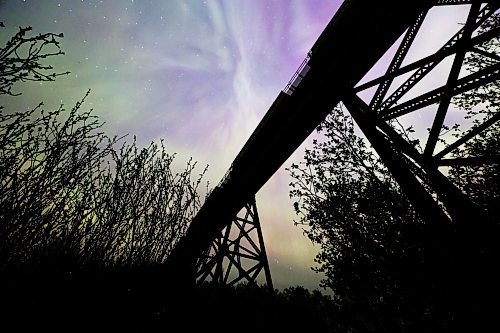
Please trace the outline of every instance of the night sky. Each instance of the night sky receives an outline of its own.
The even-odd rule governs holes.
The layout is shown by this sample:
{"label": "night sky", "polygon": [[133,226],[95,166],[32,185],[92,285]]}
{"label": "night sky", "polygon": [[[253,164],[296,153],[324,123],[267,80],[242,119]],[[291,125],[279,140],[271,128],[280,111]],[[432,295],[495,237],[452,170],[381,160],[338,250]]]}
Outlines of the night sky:
{"label": "night sky", "polygon": [[[9,110],[22,110],[44,101],[47,109],[56,108],[61,102],[71,107],[90,88],[92,92],[85,105],[106,122],[105,129],[109,135],[135,134],[141,146],[164,137],[170,152],[177,152],[180,166],[191,157],[199,162],[200,170],[207,164],[211,165],[206,178],[213,184],[218,183],[234,158],[278,94],[282,90],[342,1],[338,0],[228,0],[145,1],[136,0],[94,1],[80,0],[62,1],[8,0],[0,2],[0,19],[7,27],[0,31],[1,43],[17,31],[18,26],[32,25],[34,32],[63,32],[62,48],[67,55],[50,60],[59,72],[71,71],[70,75],[51,83],[19,85],[13,89],[25,93],[19,98],[2,97],[2,104]],[[321,277],[310,270],[316,250],[303,235],[301,228],[293,226],[294,212],[288,194],[289,178],[284,168],[304,154],[302,146],[256,196],[275,287],[279,288],[299,284],[315,289]],[[418,39],[408,57],[417,57],[435,50],[441,42],[460,28],[459,22],[463,22],[468,6],[454,6],[454,12],[431,14],[424,30],[433,35],[433,39]],[[379,63],[370,75],[381,73],[389,58]],[[438,83],[436,79],[422,83],[429,86]],[[435,73],[447,70],[445,62]]]}

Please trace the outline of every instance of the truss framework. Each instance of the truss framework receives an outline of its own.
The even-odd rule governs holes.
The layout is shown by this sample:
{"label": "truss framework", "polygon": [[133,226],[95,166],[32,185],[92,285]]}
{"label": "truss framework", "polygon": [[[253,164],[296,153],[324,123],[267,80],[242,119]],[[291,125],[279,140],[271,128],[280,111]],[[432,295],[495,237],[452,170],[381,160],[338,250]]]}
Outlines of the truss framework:
{"label": "truss framework", "polygon": [[233,220],[231,224],[223,229],[220,234],[213,242],[210,247],[198,261],[196,279],[198,283],[211,282],[216,284],[232,286],[238,283],[245,282],[250,284],[257,285],[259,275],[264,274],[264,280],[267,287],[272,291],[273,287],[270,271],[265,249],[262,232],[255,199],[251,199]]}
{"label": "truss framework", "polygon": [[[435,53],[422,59],[403,65],[404,60],[423,23],[428,11],[422,12],[414,24],[408,28],[385,74],[355,88],[350,92],[345,94],[342,101],[402,188],[420,211],[430,219],[448,222],[466,223],[473,217],[477,220],[487,220],[482,213],[438,168],[444,166],[495,164],[500,163],[500,153],[496,156],[474,156],[453,158],[448,155],[459,149],[467,142],[500,120],[500,109],[479,121],[464,134],[453,142],[447,142],[446,146],[436,153],[436,147],[453,97],[465,92],[492,84],[498,86],[500,78],[500,55],[477,48],[482,44],[500,35],[500,27],[495,27],[485,32],[479,33],[477,29],[498,10],[498,5],[493,2],[467,1],[437,1],[435,5],[471,4],[467,19],[463,27]],[[419,151],[416,146],[393,126],[393,121],[404,115],[415,112],[430,112],[423,107],[437,104],[437,109],[423,151]],[[453,56],[453,61],[444,85],[402,102],[407,93],[414,87],[448,56]],[[460,77],[465,58],[467,53],[477,53],[489,59],[488,66],[470,74]],[[358,95],[361,91],[376,87],[375,93],[369,102],[363,101]],[[390,91],[396,77],[409,73],[409,77]],[[437,203],[436,197],[442,202]]]}

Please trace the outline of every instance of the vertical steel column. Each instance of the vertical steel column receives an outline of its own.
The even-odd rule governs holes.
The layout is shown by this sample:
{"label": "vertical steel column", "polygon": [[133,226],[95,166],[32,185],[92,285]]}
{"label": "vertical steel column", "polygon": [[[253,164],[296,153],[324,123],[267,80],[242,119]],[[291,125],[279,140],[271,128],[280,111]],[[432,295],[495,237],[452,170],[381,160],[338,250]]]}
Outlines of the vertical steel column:
{"label": "vertical steel column", "polygon": [[261,248],[261,259],[263,263],[265,276],[267,285],[272,292],[274,288],[272,281],[267,254],[265,247],[265,243],[263,237],[261,226],[256,204],[255,197],[251,203],[254,213],[254,222],[256,226],[256,232],[257,230],[259,244]]}
{"label": "vertical steel column", "polygon": [[254,197],[245,206],[240,213],[243,216],[237,216],[233,218],[233,222],[221,232],[220,237],[216,238],[203,257],[199,260],[196,278],[198,283],[209,282],[224,285],[234,285],[240,282],[245,282],[256,285],[259,275],[263,272],[266,285],[270,292],[274,290],[259,217]]}

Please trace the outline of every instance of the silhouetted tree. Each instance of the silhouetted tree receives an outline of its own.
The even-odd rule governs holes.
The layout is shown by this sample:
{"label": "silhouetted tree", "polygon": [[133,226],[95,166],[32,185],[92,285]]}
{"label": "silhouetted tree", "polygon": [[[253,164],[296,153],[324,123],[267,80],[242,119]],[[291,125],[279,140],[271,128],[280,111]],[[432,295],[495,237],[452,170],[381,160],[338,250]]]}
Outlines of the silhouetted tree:
{"label": "silhouetted tree", "polygon": [[[339,106],[326,119],[318,129],[325,134],[325,141],[314,141],[312,149],[306,150],[303,164],[293,164],[289,171],[294,180],[291,184],[290,196],[296,198],[295,209],[300,216],[299,224],[307,226],[305,232],[312,241],[322,246],[316,260],[320,264],[317,270],[326,274],[321,286],[331,288],[340,313],[348,326],[361,331],[395,331],[417,319],[410,316],[411,310],[404,307],[414,307],[420,302],[420,308],[413,311],[421,311],[430,306],[428,297],[432,297],[432,289],[424,293],[413,286],[408,286],[412,279],[425,279],[425,274],[417,264],[426,260],[422,249],[422,244],[417,235],[422,233],[423,225],[407,200],[380,160],[366,144],[364,140],[355,134],[353,121]],[[409,263],[417,265],[413,269]]]}
{"label": "silhouetted tree", "polygon": [[[60,48],[59,39],[63,37],[62,33],[57,34],[51,33],[39,34],[34,36],[28,35],[33,27],[21,27],[17,33],[10,39],[0,51],[0,68],[1,72],[0,83],[0,94],[6,94],[14,96],[21,94],[12,92],[12,87],[16,82],[35,81],[53,81],[59,76],[68,74],[68,72],[62,73],[52,72],[53,66],[44,64],[44,59],[65,54]],[[5,26],[0,21],[0,28]]]}

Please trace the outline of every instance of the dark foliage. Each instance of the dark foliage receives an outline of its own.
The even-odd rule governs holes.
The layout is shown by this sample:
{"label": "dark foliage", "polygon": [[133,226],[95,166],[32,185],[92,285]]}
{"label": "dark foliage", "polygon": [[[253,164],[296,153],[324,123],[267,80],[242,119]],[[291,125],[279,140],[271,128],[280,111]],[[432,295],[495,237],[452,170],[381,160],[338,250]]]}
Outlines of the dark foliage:
{"label": "dark foliage", "polygon": [[329,296],[322,295],[319,291],[310,292],[302,287],[294,287],[272,292],[267,289],[248,285],[239,285],[235,287],[222,287],[208,284],[187,290],[179,290],[172,286],[152,287],[151,282],[157,283],[162,281],[157,276],[157,272],[128,273],[84,274],[56,283],[48,277],[17,292],[9,303],[9,308],[2,312],[5,316],[2,326],[7,322],[14,324],[15,331],[20,332],[37,330],[62,332],[73,331],[118,332],[264,332],[276,331],[281,332],[345,332],[344,327],[338,325],[334,304]]}
{"label": "dark foliage", "polygon": [[326,275],[322,285],[333,290],[341,322],[354,331],[395,331],[406,330],[410,327],[425,327],[432,324],[445,329],[449,309],[441,309],[439,300],[451,291],[443,281],[432,281],[432,269],[448,254],[436,251],[432,245],[434,241],[431,230],[419,219],[408,201],[379,159],[365,144],[363,139],[354,134],[354,125],[350,117],[344,114],[342,108],[337,108],[330,114],[321,127],[326,137],[324,142],[315,141],[313,149],[306,151],[304,165],[292,165],[290,172],[295,181],[291,185],[291,196],[298,199],[295,205],[296,212],[302,217],[297,223],[307,226],[306,233],[312,241],[321,245],[321,250],[316,259],[320,265],[318,270]]}
{"label": "dark foliage", "polygon": [[[207,285],[195,290],[194,296],[198,300],[192,308],[200,320],[207,323],[216,318],[222,318],[215,321],[218,327],[222,332],[229,331],[247,332],[264,331],[270,331],[297,332],[301,331],[322,332],[336,332],[339,328],[335,316],[334,305],[330,297],[323,295],[317,290],[310,292],[302,287],[291,287],[281,291],[276,290],[272,293],[265,288],[258,288],[243,284],[235,287],[218,287]],[[216,331],[215,327],[205,327],[204,331]]]}

